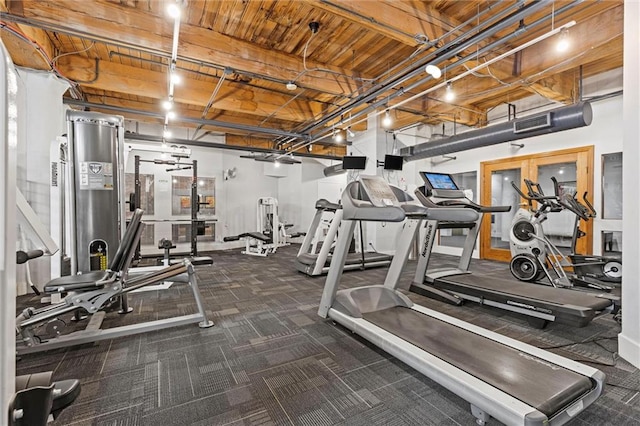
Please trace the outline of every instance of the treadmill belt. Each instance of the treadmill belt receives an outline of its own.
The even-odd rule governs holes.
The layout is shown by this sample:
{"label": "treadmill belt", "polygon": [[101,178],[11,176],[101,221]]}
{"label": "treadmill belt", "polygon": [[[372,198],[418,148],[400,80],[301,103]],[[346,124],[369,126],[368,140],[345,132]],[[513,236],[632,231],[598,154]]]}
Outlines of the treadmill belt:
{"label": "treadmill belt", "polygon": [[569,289],[560,288],[556,288],[548,286],[505,279],[497,277],[490,277],[471,274],[460,274],[437,279],[435,283],[436,287],[449,288],[446,284],[465,286],[469,288],[475,288],[498,292],[556,304],[571,305],[589,308],[599,311],[605,309],[611,304],[611,300],[596,297],[592,294]]}
{"label": "treadmill belt", "polygon": [[[372,252],[365,252],[364,257],[365,263],[382,262],[386,261],[391,262],[392,256],[387,254]],[[305,265],[313,265],[317,261],[318,255],[305,253],[298,256],[296,260]],[[362,254],[358,253],[349,253],[345,261],[345,265],[362,264]],[[329,266],[333,255],[329,254],[325,266]]]}
{"label": "treadmill belt", "polygon": [[592,386],[589,378],[492,340],[408,308],[394,307],[365,314],[363,318],[454,366],[535,408],[549,417],[590,390]]}

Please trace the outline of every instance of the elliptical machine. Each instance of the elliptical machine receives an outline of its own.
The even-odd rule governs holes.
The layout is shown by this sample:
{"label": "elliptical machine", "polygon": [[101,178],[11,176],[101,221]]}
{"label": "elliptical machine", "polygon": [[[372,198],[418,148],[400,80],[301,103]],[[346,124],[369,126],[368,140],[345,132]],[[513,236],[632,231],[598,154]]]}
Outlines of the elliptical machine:
{"label": "elliptical machine", "polygon": [[[612,278],[621,273],[621,264],[618,260],[597,256],[578,256],[573,254],[566,256],[551,241],[544,233],[542,226],[549,212],[556,213],[566,209],[576,214],[576,222],[572,238],[572,252],[575,251],[576,240],[585,234],[579,228],[579,219],[589,220],[585,209],[578,207],[579,203],[575,198],[575,194],[562,194],[556,179],[552,177],[556,195],[546,197],[539,184],[526,179],[524,181],[529,191],[526,196],[515,183],[511,182],[513,189],[528,202],[528,210],[520,209],[514,217],[510,232],[510,246],[512,258],[510,262],[510,272],[519,280],[529,282],[538,282],[546,277],[553,287],[566,287],[581,286],[596,290],[608,292],[612,290],[612,279],[601,279],[609,274]],[[567,273],[564,267],[573,267],[573,273]],[[539,204],[537,210],[533,206],[533,200]]]}
{"label": "elliptical machine", "polygon": [[[528,189],[528,195],[524,194],[512,180],[511,185],[514,189],[528,204],[528,209],[520,208],[514,216],[510,230],[510,249],[511,253],[510,270],[513,276],[522,281],[529,282],[536,282],[546,277],[554,287],[571,287],[572,284],[558,259],[563,257],[557,248],[544,233],[542,223],[547,220],[547,212],[558,212],[562,210],[562,206],[557,203],[554,196],[544,196],[538,184],[526,179],[524,181]],[[538,209],[534,208],[533,201],[538,202]]]}
{"label": "elliptical machine", "polygon": [[593,280],[609,283],[621,283],[622,277],[622,264],[621,258],[612,256],[582,255],[576,253],[576,247],[578,239],[587,235],[580,228],[580,219],[587,221],[596,217],[597,214],[593,206],[587,198],[587,192],[584,193],[582,198],[585,204],[578,201],[575,193],[562,191],[560,185],[555,177],[550,177],[554,185],[554,191],[560,205],[565,209],[570,211],[575,214],[574,230],[572,235],[571,252],[568,256],[571,262],[574,274],[574,280],[580,280],[588,283]]}

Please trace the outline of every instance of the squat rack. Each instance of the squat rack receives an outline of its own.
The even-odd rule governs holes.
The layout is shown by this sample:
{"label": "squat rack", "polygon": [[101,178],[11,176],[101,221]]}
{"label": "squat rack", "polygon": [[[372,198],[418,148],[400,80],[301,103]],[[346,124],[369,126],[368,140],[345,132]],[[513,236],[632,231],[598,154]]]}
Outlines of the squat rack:
{"label": "squat rack", "polygon": [[[140,155],[135,155],[134,170],[134,192],[130,194],[129,205],[130,210],[133,211],[141,206],[140,163],[151,163],[161,165],[173,166],[176,168],[168,168],[167,171],[185,170],[192,169],[192,174],[190,202],[191,206],[190,219],[191,226],[190,239],[190,256],[194,257],[198,256],[197,239],[197,235],[204,235],[205,229],[205,221],[198,219],[197,215],[200,209],[200,205],[208,203],[201,203],[199,197],[197,190],[198,175],[197,170],[197,159],[190,162],[182,162],[174,160],[164,160],[160,159],[148,160],[141,159]],[[140,258],[139,251],[136,257]]]}

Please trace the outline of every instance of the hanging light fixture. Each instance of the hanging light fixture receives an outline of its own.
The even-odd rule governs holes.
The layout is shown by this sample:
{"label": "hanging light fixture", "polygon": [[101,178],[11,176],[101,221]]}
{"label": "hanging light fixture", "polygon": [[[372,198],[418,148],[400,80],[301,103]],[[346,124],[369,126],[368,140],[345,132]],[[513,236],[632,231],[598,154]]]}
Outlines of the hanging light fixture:
{"label": "hanging light fixture", "polygon": [[334,140],[339,143],[343,142],[345,138],[344,137],[344,132],[341,130],[337,130],[334,135]]}
{"label": "hanging light fixture", "polygon": [[389,128],[392,126],[393,122],[392,118],[388,109],[387,109],[384,116],[382,120],[382,123],[383,127],[388,128]]}
{"label": "hanging light fixture", "polygon": [[456,96],[454,91],[452,87],[452,83],[450,82],[448,82],[446,88],[446,89],[444,97],[445,101],[450,102],[454,100]]}
{"label": "hanging light fixture", "polygon": [[171,18],[175,19],[179,19],[181,15],[181,6],[177,3],[179,2],[172,2],[168,4],[167,9],[167,13]]}
{"label": "hanging light fixture", "polygon": [[425,68],[426,73],[430,75],[435,79],[439,79],[442,75],[442,71],[441,70],[438,66],[429,64]]}
{"label": "hanging light fixture", "polygon": [[167,111],[171,110],[173,106],[173,104],[172,100],[164,100],[162,104],[163,109],[164,109]]}
{"label": "hanging light fixture", "polygon": [[560,32],[558,42],[556,46],[556,50],[559,52],[565,52],[569,49],[570,43],[568,35],[568,29],[565,28]]}
{"label": "hanging light fixture", "polygon": [[350,127],[347,127],[346,132],[348,136],[348,137],[352,138],[355,137],[355,133],[352,131]]}

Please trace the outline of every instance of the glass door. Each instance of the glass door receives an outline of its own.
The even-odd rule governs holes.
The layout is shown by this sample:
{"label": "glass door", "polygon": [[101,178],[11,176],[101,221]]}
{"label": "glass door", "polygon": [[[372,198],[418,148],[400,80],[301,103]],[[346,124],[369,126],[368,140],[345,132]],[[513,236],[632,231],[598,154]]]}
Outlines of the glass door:
{"label": "glass door", "polygon": [[491,164],[483,163],[481,194],[481,204],[495,206],[511,206],[511,211],[503,213],[492,213],[489,217],[487,214],[481,223],[480,254],[483,258],[506,261],[510,261],[509,230],[514,216],[520,206],[521,200],[511,184],[513,182],[520,187],[523,176],[529,176],[529,162],[520,160],[505,160]]}
{"label": "glass door", "polygon": [[[546,195],[555,195],[554,188],[551,177],[555,177],[563,190],[576,194],[580,201],[586,191],[589,202],[593,202],[593,147],[578,148],[482,163],[481,168],[482,172],[481,205],[510,205],[512,210],[507,213],[497,213],[483,220],[480,238],[480,254],[482,258],[504,261],[510,261],[509,234],[512,220],[519,208],[527,209],[528,205],[515,191],[511,185],[512,180],[526,194],[525,178],[538,183]],[[545,234],[562,252],[569,253],[575,224],[575,214],[565,211],[549,213],[543,227]],[[587,234],[578,240],[576,251],[580,253],[592,253],[592,221],[587,222],[581,221],[580,229]]]}
{"label": "glass door", "polygon": [[[582,199],[586,192],[588,201],[593,202],[593,149],[589,151],[583,151],[552,155],[532,159],[531,171],[533,172],[531,179],[539,183],[545,194],[550,195],[555,194],[551,177],[555,177],[559,184],[561,192],[575,195],[580,202],[584,203]],[[555,213],[549,213],[543,225],[544,234],[565,254],[570,254],[572,239],[575,226],[575,214],[567,210]],[[593,220],[586,221],[580,221],[579,228],[587,234],[577,240],[576,252],[583,254],[592,254],[592,237]]]}

